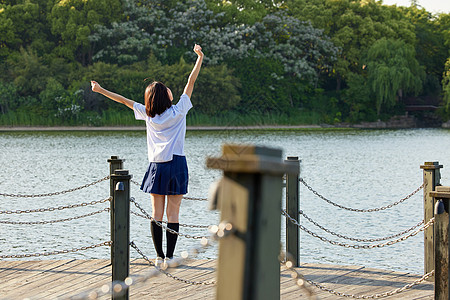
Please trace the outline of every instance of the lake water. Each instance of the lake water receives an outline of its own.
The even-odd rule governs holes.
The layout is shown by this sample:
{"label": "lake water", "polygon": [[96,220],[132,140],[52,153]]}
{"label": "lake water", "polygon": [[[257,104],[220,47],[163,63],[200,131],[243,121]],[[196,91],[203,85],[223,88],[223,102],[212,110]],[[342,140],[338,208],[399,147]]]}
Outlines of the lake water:
{"label": "lake water", "polygon": [[[190,175],[189,196],[206,198],[210,184],[221,178],[221,172],[205,168],[205,161],[207,156],[220,156],[222,143],[248,143],[283,149],[283,156],[298,156],[301,160],[301,177],[316,190],[329,199],[347,207],[367,209],[384,206],[399,200],[412,192],[422,184],[422,171],[419,166],[426,161],[438,161],[445,166],[441,171],[443,185],[450,185],[450,131],[442,129],[414,129],[410,130],[290,130],[188,131],[186,139],[186,152]],[[114,154],[125,159],[124,167],[130,171],[136,181],[140,181],[147,167],[145,131],[121,131],[43,132],[0,132],[0,193],[25,194],[47,193],[74,188],[107,176],[109,171],[108,158]],[[403,203],[387,210],[370,213],[349,212],[327,204],[300,185],[301,209],[310,217],[323,226],[337,233],[356,238],[379,238],[398,233],[413,226],[423,219],[422,191]],[[41,225],[14,225],[0,224],[0,255],[35,253],[77,248],[109,240],[109,215],[105,212],[69,222]],[[301,262],[347,264],[419,273],[423,272],[423,233],[402,242],[379,249],[349,249],[328,244],[301,231]],[[109,182],[105,181],[89,188],[59,196],[39,198],[14,198],[0,197],[0,210],[21,210],[52,207],[104,199],[109,196]],[[185,224],[210,225],[219,222],[219,211],[209,211],[207,202],[183,200],[180,221]],[[0,220],[21,221],[37,221],[61,219],[96,211],[108,206],[103,204],[59,211],[14,215],[0,214]],[[131,239],[150,257],[154,257],[148,220],[131,215]],[[109,258],[109,250],[106,246],[95,249],[55,256],[48,256],[43,259],[86,258]],[[147,211],[152,212],[149,198],[132,183],[132,195]],[[331,236],[302,219],[303,226],[331,240],[352,244],[356,243]],[[181,237],[177,246],[177,253],[198,245],[198,241]],[[207,235],[204,229],[181,228],[184,233],[195,235]],[[217,247],[211,247],[199,258],[216,258]],[[136,259],[138,255],[132,248],[131,256]],[[283,235],[285,221],[282,216]]]}

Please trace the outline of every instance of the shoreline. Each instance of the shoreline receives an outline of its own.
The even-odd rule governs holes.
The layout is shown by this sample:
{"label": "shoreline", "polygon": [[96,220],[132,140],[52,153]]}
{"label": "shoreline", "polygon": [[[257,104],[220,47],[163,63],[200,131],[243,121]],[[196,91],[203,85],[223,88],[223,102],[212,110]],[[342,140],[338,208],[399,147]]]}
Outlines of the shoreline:
{"label": "shoreline", "polygon": [[[238,126],[186,126],[187,131],[213,131],[236,130],[318,130],[322,129],[326,130],[375,129],[402,129],[425,128],[430,128],[428,127],[418,127],[418,123],[414,117],[405,115],[406,116],[395,116],[387,121],[383,121],[379,120],[375,122],[362,122],[358,124],[343,123],[339,123],[331,125],[324,123],[312,125],[260,125]],[[144,124],[141,126],[63,126],[0,126],[0,132],[38,131],[145,131],[146,129]],[[448,121],[435,128],[450,128],[450,121]]]}
{"label": "shoreline", "polygon": [[[8,132],[31,131],[144,131],[146,130],[145,126],[104,126],[100,127],[82,126],[8,126],[0,126],[0,132]],[[187,126],[187,131],[211,131],[234,130],[281,130],[304,129],[321,129],[325,128],[328,129],[341,128],[341,127],[313,125],[262,125],[260,126]]]}

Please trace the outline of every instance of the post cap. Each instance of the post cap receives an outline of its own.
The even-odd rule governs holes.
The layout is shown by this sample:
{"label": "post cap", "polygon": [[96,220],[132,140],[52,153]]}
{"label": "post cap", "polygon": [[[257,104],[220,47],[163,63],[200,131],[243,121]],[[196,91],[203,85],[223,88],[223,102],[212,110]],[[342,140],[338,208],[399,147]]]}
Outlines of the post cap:
{"label": "post cap", "polygon": [[222,156],[218,158],[207,158],[207,167],[209,168],[232,172],[253,173],[268,173],[275,174],[294,173],[298,172],[299,165],[288,164],[282,161],[282,151],[279,149],[265,147],[250,145],[245,145],[227,144],[222,147]]}
{"label": "post cap", "polygon": [[443,168],[443,165],[440,165],[439,162],[435,161],[437,162],[424,162],[424,164],[419,167],[422,169],[427,170],[431,170]]}
{"label": "post cap", "polygon": [[128,170],[120,169],[118,169],[113,172],[115,173],[111,175],[111,177],[117,180],[124,180],[131,179],[132,177]]}
{"label": "post cap", "polygon": [[109,162],[116,162],[120,161],[124,162],[126,160],[124,159],[120,159],[119,156],[112,156],[106,161]]}

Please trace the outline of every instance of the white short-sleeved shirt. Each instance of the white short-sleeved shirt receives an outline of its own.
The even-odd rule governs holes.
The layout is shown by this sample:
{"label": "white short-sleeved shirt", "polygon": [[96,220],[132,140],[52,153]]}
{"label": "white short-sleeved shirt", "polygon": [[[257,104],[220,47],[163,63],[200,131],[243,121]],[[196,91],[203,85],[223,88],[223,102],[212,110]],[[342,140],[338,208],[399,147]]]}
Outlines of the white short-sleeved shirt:
{"label": "white short-sleeved shirt", "polygon": [[136,120],[145,120],[146,124],[148,155],[149,162],[164,162],[173,160],[173,154],[177,155],[184,156],[184,145],[186,129],[186,114],[193,106],[188,95],[183,94],[177,104],[172,106],[164,111],[161,115],[157,115],[153,118],[149,117],[146,113],[145,105],[135,102],[133,108]]}

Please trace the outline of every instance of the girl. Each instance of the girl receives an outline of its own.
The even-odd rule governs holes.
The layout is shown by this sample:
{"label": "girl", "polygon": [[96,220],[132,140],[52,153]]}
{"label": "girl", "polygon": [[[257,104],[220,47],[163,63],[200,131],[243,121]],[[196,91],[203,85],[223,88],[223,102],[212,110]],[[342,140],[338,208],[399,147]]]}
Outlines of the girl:
{"label": "girl", "polygon": [[[147,141],[149,165],[141,185],[141,190],[151,195],[152,205],[152,217],[157,221],[162,222],[167,197],[166,215],[168,223],[167,227],[177,232],[179,231],[179,212],[181,201],[188,188],[188,172],[184,149],[184,144],[186,128],[186,115],[193,105],[190,100],[194,85],[200,70],[203,59],[202,48],[195,43],[194,50],[198,57],[179,101],[176,105],[172,105],[173,96],[171,90],[160,82],[154,82],[148,85],[144,93],[145,105],[136,102],[102,88],[97,82],[91,81],[92,91],[99,93],[134,110],[135,118],[146,122]],[[177,239],[177,234],[166,231],[167,248],[165,255],[162,248],[163,229],[152,220],[151,225],[152,238],[157,255],[154,265],[160,265],[163,261],[167,262],[172,259]]]}

